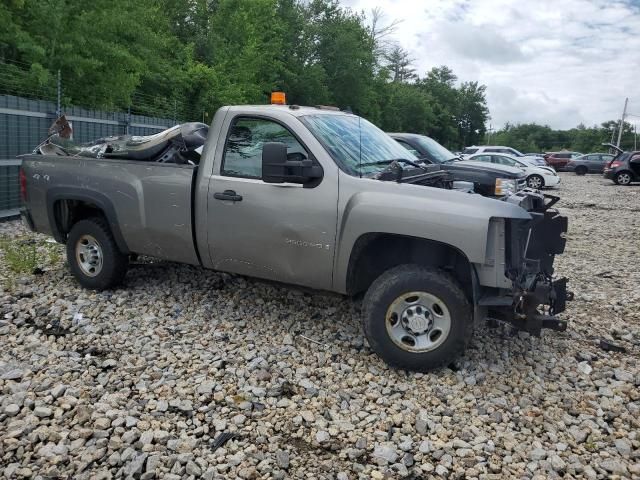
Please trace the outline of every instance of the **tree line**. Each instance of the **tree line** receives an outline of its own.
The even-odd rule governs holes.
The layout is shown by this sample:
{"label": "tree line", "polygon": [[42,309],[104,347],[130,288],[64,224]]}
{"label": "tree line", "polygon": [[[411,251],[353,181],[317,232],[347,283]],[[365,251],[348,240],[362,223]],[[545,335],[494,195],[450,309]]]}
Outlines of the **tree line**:
{"label": "tree line", "polygon": [[0,4],[0,61],[15,62],[15,69],[28,69],[27,75],[20,82],[24,89],[38,91],[39,86],[53,84],[60,69],[64,84],[64,104],[103,109],[126,109],[134,103],[140,113],[155,114],[179,109],[178,117],[192,120],[209,119],[219,106],[227,104],[267,104],[271,89],[284,89],[290,103],[305,105],[334,105],[360,114],[387,130],[426,133],[454,148],[483,139],[488,111],[485,98],[485,87],[475,82],[458,82],[453,72],[445,66],[432,69],[421,77],[414,73],[408,54],[390,40],[396,23],[385,23],[378,10],[367,16],[343,7],[335,0],[95,0],[9,0]]}
{"label": "tree line", "polygon": [[[565,149],[584,153],[597,152],[605,152],[609,149],[601,143],[616,143],[618,135],[619,121],[610,120],[598,126],[587,127],[581,124],[574,128],[566,130],[555,130],[547,126],[532,124],[507,125],[502,129],[493,134],[488,140],[491,144],[500,145],[507,145],[524,152],[539,152],[556,151]],[[633,125],[625,121],[621,138],[620,147],[626,150],[637,149],[635,131]]]}
{"label": "tree line", "polygon": [[[54,84],[59,70],[63,79],[63,104],[110,110],[136,108],[136,113],[208,121],[219,106],[230,104],[265,104],[273,88],[285,90],[289,103],[304,105],[332,105],[353,110],[388,131],[424,133],[453,149],[486,141],[488,113],[485,86],[473,81],[459,81],[453,71],[444,65],[418,75],[413,67],[413,59],[391,39],[398,23],[385,21],[378,9],[367,15],[342,7],[337,0],[96,0],[6,0],[0,4],[0,61],[5,67],[0,72],[0,89],[20,73],[14,92],[27,96]],[[509,126],[493,135],[494,140],[536,151],[547,145],[530,131],[550,128],[536,126]]]}

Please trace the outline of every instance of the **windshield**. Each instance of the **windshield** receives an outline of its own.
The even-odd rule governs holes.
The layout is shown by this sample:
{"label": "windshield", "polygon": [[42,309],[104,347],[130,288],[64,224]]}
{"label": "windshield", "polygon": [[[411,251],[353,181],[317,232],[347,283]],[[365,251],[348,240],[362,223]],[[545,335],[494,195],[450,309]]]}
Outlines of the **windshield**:
{"label": "windshield", "polygon": [[446,148],[431,138],[425,136],[417,137],[417,141],[430,160],[438,163],[442,163],[459,158]]}
{"label": "windshield", "polygon": [[299,117],[312,133],[325,147],[334,160],[344,169],[352,175],[367,175],[374,174],[385,169],[388,165],[384,164],[376,165],[371,165],[372,163],[398,159],[404,159],[412,161],[418,161],[417,157],[394,140],[381,130],[366,120],[356,116],[348,115],[337,115],[319,114]]}
{"label": "windshield", "polygon": [[506,153],[514,157],[521,157],[525,156],[524,154],[512,148],[508,148]]}

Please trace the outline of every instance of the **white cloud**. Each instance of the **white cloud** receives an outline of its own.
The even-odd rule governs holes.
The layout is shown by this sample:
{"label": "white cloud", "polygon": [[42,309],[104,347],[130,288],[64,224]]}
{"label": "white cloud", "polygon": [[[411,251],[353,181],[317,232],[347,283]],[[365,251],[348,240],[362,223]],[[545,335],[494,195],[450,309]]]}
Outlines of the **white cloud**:
{"label": "white cloud", "polygon": [[[461,80],[477,80],[487,86],[487,96],[493,125],[500,127],[507,121],[512,123],[535,122],[549,125],[555,128],[569,128],[581,123],[591,125],[619,117],[625,97],[630,97],[629,111],[640,116],[640,2],[636,0],[542,0],[527,2],[512,0],[351,0],[342,2],[355,10],[369,12],[378,5],[385,14],[387,21],[398,20],[402,21],[395,35],[396,40],[413,55],[418,71],[423,74],[434,66],[445,64],[452,68]],[[640,123],[640,117],[630,117],[628,121]]]}

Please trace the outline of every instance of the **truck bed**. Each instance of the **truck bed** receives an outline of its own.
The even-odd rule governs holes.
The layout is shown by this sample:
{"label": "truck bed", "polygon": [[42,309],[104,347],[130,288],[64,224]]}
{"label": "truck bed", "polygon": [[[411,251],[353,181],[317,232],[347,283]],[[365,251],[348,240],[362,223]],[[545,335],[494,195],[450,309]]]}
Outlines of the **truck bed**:
{"label": "truck bed", "polygon": [[125,251],[196,265],[200,264],[194,241],[192,188],[198,166],[128,160],[102,159],[64,156],[28,155],[23,157],[23,167],[29,188],[27,194],[27,206],[32,215],[33,225],[36,231],[48,233],[61,240],[59,233],[55,230],[65,212],[59,199],[71,199],[94,204],[104,211],[121,248]]}

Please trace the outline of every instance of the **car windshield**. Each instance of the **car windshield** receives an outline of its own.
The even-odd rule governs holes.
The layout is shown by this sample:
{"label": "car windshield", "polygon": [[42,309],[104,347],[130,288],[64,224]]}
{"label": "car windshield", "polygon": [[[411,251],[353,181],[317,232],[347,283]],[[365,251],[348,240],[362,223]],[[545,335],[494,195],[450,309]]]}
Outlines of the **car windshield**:
{"label": "car windshield", "polygon": [[417,137],[417,142],[428,157],[431,160],[438,163],[444,163],[450,161],[455,160],[459,157],[431,138],[424,136]]}
{"label": "car windshield", "polygon": [[417,157],[381,130],[366,120],[352,115],[318,114],[302,116],[300,119],[323,145],[335,161],[344,169],[352,175],[369,175],[377,173],[388,167],[384,162],[401,159],[417,162]]}

